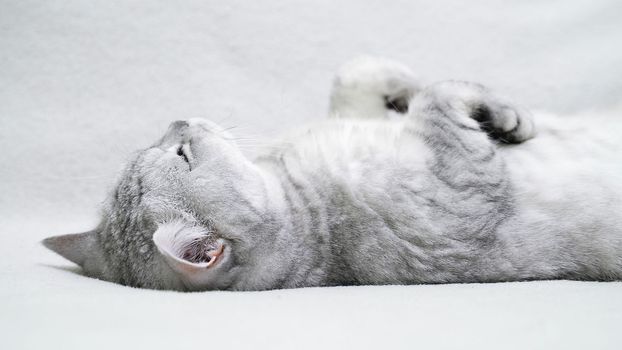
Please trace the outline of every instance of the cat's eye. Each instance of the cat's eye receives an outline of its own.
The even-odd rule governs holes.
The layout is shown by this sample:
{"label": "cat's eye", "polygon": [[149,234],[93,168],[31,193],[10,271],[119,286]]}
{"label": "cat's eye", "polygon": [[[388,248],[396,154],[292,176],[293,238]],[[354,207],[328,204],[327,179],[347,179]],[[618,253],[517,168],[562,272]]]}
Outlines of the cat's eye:
{"label": "cat's eye", "polygon": [[176,154],[181,157],[187,163],[189,163],[189,160],[183,148],[183,145],[180,145],[177,149]]}

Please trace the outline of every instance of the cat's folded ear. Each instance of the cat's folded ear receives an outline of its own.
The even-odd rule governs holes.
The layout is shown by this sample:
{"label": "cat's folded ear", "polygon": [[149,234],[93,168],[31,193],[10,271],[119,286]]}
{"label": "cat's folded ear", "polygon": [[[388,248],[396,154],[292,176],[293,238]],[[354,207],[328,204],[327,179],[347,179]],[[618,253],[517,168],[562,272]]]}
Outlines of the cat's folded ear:
{"label": "cat's folded ear", "polygon": [[98,231],[94,230],[88,232],[55,236],[46,238],[42,242],[44,246],[81,267],[86,275],[97,278],[107,280],[107,268],[100,243]]}
{"label": "cat's folded ear", "polygon": [[44,246],[65,258],[81,266],[84,266],[87,260],[100,252],[99,244],[99,240],[97,235],[97,231],[93,230],[88,232],[55,236],[46,238],[41,242]]}
{"label": "cat's folded ear", "polygon": [[198,288],[206,286],[210,283],[210,277],[222,262],[225,254],[225,247],[223,241],[214,239],[212,233],[207,228],[200,226],[187,223],[181,220],[175,220],[167,223],[160,224],[153,236],[153,240],[158,250],[172,270],[176,272],[186,285],[192,288]]}

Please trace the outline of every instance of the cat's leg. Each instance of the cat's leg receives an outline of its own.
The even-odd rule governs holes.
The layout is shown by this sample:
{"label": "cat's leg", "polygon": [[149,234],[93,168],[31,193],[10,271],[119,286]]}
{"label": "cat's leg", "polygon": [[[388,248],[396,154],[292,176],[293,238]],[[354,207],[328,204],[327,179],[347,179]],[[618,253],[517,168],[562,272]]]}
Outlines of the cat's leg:
{"label": "cat's leg", "polygon": [[411,102],[412,110],[410,114],[412,118],[422,124],[423,128],[437,134],[440,132],[446,134],[450,132],[452,138],[468,138],[471,143],[482,138],[475,135],[484,133],[493,139],[505,143],[519,143],[527,140],[535,136],[535,128],[533,120],[529,112],[492,93],[487,89],[479,84],[456,81],[450,81],[435,84],[425,89]]}
{"label": "cat's leg", "polygon": [[478,189],[475,192],[492,194],[492,197],[505,197],[498,192],[505,187],[499,185],[505,182],[507,177],[504,160],[499,154],[495,140],[504,143],[517,143],[522,142],[534,136],[534,124],[529,113],[492,94],[485,88],[477,84],[451,81],[435,84],[421,91],[411,102],[411,109],[406,129],[422,138],[429,148],[433,156],[429,162],[431,174],[445,186],[457,191]]}
{"label": "cat's leg", "polygon": [[[510,143],[522,142],[534,136],[534,127],[529,113],[522,110],[493,95],[480,85],[461,82],[443,82],[424,89],[411,102],[409,115],[404,131],[423,141],[427,149],[420,154],[425,158],[425,167],[419,175],[419,180],[426,186],[406,184],[407,188],[414,190],[417,198],[424,203],[435,231],[443,234],[430,237],[452,248],[443,250],[436,261],[448,261],[445,271],[458,271],[451,281],[496,281],[507,279],[506,261],[500,257],[498,231],[515,213],[514,188],[507,170],[505,161],[496,141]],[[459,265],[459,261],[464,261],[464,265]]]}
{"label": "cat's leg", "polygon": [[500,213],[509,208],[510,186],[504,159],[497,150],[498,146],[495,140],[506,143],[519,143],[534,136],[534,125],[529,113],[492,94],[481,85],[463,82],[442,82],[426,88],[413,99],[406,131],[415,134],[424,141],[430,151],[427,163],[430,177],[429,196],[435,200],[437,195],[444,193],[444,200],[457,204],[465,218],[470,216],[463,211],[477,211],[485,207],[488,213]]}
{"label": "cat's leg", "polygon": [[[487,238],[493,228],[512,211],[512,189],[504,160],[495,140],[506,143],[519,143],[534,136],[534,125],[529,113],[493,95],[486,89],[480,85],[462,82],[443,82],[424,89],[411,101],[411,109],[405,131],[414,134],[425,143],[429,151],[426,162],[429,178],[428,185],[419,195],[435,202],[446,203],[450,208],[448,216],[438,222],[459,222],[460,232],[453,232],[463,238],[481,236]],[[452,232],[452,228],[445,228],[444,232]],[[474,232],[466,228],[477,228]]]}
{"label": "cat's leg", "polygon": [[420,89],[420,85],[411,70],[402,64],[385,59],[370,57],[361,57],[347,63],[341,67],[334,79],[330,99],[330,116],[338,118],[357,118],[364,119],[387,118],[389,110],[405,114],[408,110],[409,102]]}

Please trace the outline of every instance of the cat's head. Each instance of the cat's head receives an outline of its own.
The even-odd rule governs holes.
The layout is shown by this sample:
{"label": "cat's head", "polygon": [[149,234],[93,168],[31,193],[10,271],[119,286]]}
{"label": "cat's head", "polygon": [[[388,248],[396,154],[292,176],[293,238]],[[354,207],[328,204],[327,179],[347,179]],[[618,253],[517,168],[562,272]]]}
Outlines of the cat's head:
{"label": "cat's head", "polygon": [[[147,288],[187,290],[231,289],[239,288],[253,276],[260,280],[266,280],[262,266],[271,254],[256,254],[269,249],[270,239],[265,235],[279,229],[279,224],[273,217],[265,182],[261,172],[243,156],[226,131],[208,121],[195,120],[173,122],[164,136],[151,147],[140,152],[130,161],[104,206],[102,221],[96,229],[83,233],[51,237],[44,240],[44,245],[71,261],[81,266],[87,275],[101,279],[128,285]],[[261,284],[252,288],[261,289]]]}

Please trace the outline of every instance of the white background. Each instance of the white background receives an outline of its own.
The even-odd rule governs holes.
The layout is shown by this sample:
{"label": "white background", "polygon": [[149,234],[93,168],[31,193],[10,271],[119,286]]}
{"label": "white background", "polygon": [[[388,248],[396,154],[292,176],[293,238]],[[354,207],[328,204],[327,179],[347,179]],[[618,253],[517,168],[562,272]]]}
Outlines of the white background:
{"label": "white background", "polygon": [[460,78],[484,83],[528,107],[562,114],[622,110],[622,4],[618,1],[325,1],[49,1],[0,1],[0,343],[2,349],[39,348],[184,347],[213,348],[239,346],[245,348],[450,348],[621,348],[622,284],[614,283],[543,282],[484,285],[331,288],[248,293],[209,293],[185,294],[137,290],[81,277],[69,263],[43,249],[37,242],[46,236],[88,230],[97,223],[98,207],[130,151],[150,145],[175,120],[202,116],[234,129],[232,133],[256,142],[308,121],[325,118],[331,78],[338,65],[360,54],[376,54],[408,63],[424,82]]}

